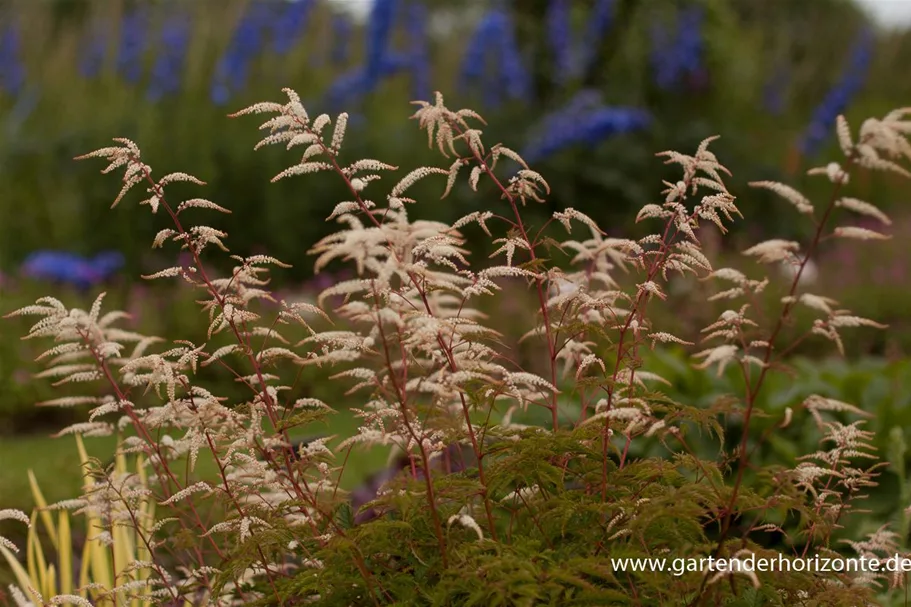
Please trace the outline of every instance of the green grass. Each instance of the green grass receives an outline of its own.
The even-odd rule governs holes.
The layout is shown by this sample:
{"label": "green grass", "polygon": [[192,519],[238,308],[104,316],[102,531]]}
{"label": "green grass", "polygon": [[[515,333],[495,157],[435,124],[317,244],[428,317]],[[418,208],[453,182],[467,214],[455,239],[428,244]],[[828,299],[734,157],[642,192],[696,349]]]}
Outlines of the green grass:
{"label": "green grass", "polygon": [[[68,436],[56,438],[43,434],[0,437],[0,509],[17,508],[29,512],[34,506],[27,474],[29,468],[33,471],[46,498],[50,503],[79,496],[81,481],[75,438]],[[362,450],[352,450],[347,460],[341,482],[342,488],[349,489],[361,482],[367,475],[386,466],[387,449]],[[331,445],[354,433],[357,421],[349,411],[342,411],[330,417],[328,423],[292,432],[292,438],[317,435],[336,435]],[[116,444],[116,437],[85,438],[86,447],[90,456],[106,461],[110,460]],[[217,471],[210,455],[202,453],[194,476],[215,479]]]}

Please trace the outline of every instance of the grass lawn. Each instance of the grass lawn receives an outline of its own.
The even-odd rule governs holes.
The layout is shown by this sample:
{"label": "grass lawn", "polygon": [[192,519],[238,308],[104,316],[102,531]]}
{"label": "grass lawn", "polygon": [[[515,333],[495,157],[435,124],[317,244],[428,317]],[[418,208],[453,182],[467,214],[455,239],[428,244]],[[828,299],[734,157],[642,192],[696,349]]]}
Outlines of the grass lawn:
{"label": "grass lawn", "polygon": [[[80,471],[75,439],[69,436],[57,438],[44,434],[0,437],[0,509],[15,508],[30,512],[34,505],[27,475],[29,468],[33,471],[44,494],[49,503],[78,496],[81,485]],[[348,489],[358,484],[369,474],[384,467],[389,449],[363,450],[354,449],[350,452],[341,481],[342,487]],[[324,425],[292,432],[292,438],[317,435],[340,435],[330,445],[353,433],[356,427],[356,420],[350,412],[342,411],[330,417],[329,422]],[[116,444],[115,437],[84,438],[89,457],[97,457],[105,461],[110,459]],[[215,477],[216,469],[212,459],[201,454],[195,474],[204,478]]]}

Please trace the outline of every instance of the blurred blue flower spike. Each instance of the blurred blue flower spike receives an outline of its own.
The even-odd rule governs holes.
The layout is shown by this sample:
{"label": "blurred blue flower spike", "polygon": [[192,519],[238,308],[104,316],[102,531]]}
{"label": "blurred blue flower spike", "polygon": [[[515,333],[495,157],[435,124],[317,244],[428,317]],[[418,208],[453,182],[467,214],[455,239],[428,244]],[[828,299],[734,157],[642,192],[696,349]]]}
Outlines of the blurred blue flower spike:
{"label": "blurred blue flower spike", "polygon": [[399,4],[398,0],[374,0],[366,27],[365,55],[366,54],[364,73],[365,85],[368,89],[372,89],[388,70],[388,64],[386,60],[389,44],[389,40],[394,26]]}
{"label": "blurred blue flower spike", "polygon": [[350,41],[353,34],[353,28],[350,19],[343,15],[336,14],[332,16],[331,26],[332,38],[331,43],[330,60],[332,64],[337,66],[346,64],[349,60],[350,54]]}
{"label": "blurred blue flower spike", "polygon": [[427,9],[423,2],[414,0],[409,3],[406,16],[408,37],[410,44],[409,54],[411,55],[412,83],[412,99],[429,99],[431,94],[431,68],[428,39]]}
{"label": "blurred blue flower spike", "polygon": [[280,55],[286,54],[292,50],[305,30],[312,12],[316,4],[316,0],[286,0],[287,4],[286,8],[277,14],[272,25],[272,47],[274,52]]}
{"label": "blurred blue flower spike", "polygon": [[124,258],[121,253],[114,251],[109,251],[101,253],[92,258],[87,259],[69,252],[44,250],[35,252],[28,256],[21,266],[21,273],[25,276],[38,280],[55,282],[76,287],[82,291],[109,280],[124,264]]}
{"label": "blurred blue flower spike", "polygon": [[84,50],[79,62],[79,72],[83,77],[91,79],[99,76],[104,66],[107,50],[107,43],[106,28],[97,23],[90,28],[86,34],[87,39],[82,46]]}
{"label": "blurred blue flower spike", "polygon": [[26,77],[25,69],[20,58],[20,38],[18,29],[13,24],[9,24],[0,35],[0,90],[12,94],[17,94],[24,84]]}
{"label": "blurred blue flower spike", "polygon": [[390,48],[390,38],[401,9],[406,7],[410,11],[403,14],[410,34],[413,34],[416,26],[423,17],[420,13],[411,13],[411,10],[422,10],[423,6],[417,8],[400,4],[398,0],[375,0],[366,25],[365,56],[364,64],[344,73],[333,82],[326,94],[326,102],[333,111],[340,110],[351,111],[350,104],[374,90],[381,80],[386,77],[402,71],[410,71],[415,75],[416,86],[420,86],[421,77],[429,80],[429,64],[424,75],[418,71],[422,67],[416,64],[415,47],[417,43],[410,35],[412,46],[408,52],[397,51]]}
{"label": "blurred blue flower spike", "polygon": [[866,27],[859,34],[849,53],[849,58],[841,79],[829,92],[814,112],[809,124],[800,138],[799,147],[801,153],[807,156],[813,156],[829,136],[832,127],[838,115],[844,112],[851,100],[861,89],[873,55],[875,39],[874,32]]}
{"label": "blurred blue flower spike", "polygon": [[597,0],[589,20],[580,54],[579,71],[578,76],[591,69],[596,58],[599,45],[612,24],[615,0]]}
{"label": "blurred blue flower spike", "polygon": [[[531,77],[524,65],[515,36],[514,27],[510,14],[504,9],[499,7],[489,11],[479,22],[466,48],[461,64],[459,80],[460,88],[464,91],[477,85],[485,94],[485,103],[490,106],[497,106],[500,101],[498,94],[501,85],[511,99],[524,99],[531,95]],[[492,72],[488,63],[490,59],[498,59]]]}
{"label": "blurred blue flower spike", "polygon": [[143,57],[148,47],[149,14],[147,9],[135,9],[123,16],[120,28],[120,41],[117,57],[117,69],[127,82],[134,83],[138,82],[142,77]]}
{"label": "blurred blue flower spike", "polygon": [[642,130],[650,125],[651,117],[646,111],[637,108],[623,107],[613,107],[602,105],[598,92],[590,90],[582,90],[561,108],[547,115],[536,130],[537,135],[521,153],[522,157],[529,163],[537,162],[565,149],[582,144],[593,147],[612,136]]}
{"label": "blurred blue flower spike", "polygon": [[766,82],[763,88],[763,97],[762,95],[763,106],[771,115],[778,116],[782,115],[786,111],[787,95],[787,86],[789,78],[789,71],[786,66],[779,66],[772,74]]}
{"label": "blurred blue flower spike", "polygon": [[702,67],[703,34],[702,29],[704,14],[702,7],[695,6],[685,8],[678,13],[676,27],[672,35],[665,26],[655,24],[652,30],[652,48],[651,61],[655,76],[655,82],[661,89],[671,89],[680,84],[685,77],[698,75]]}
{"label": "blurred blue flower spike", "polygon": [[560,83],[564,83],[569,79],[581,77],[590,69],[597,56],[599,46],[610,26],[613,18],[614,0],[596,0],[587,19],[584,33],[574,45],[574,39],[578,37],[573,33],[572,22],[572,0],[550,0],[546,16],[546,29],[549,45],[554,58],[553,67],[555,71],[555,80]]}
{"label": "blurred blue flower spike", "polygon": [[225,52],[216,65],[215,76],[210,95],[213,102],[220,105],[227,103],[233,94],[243,88],[247,80],[250,62],[263,50],[266,29],[273,22],[274,16],[271,3],[251,1],[240,21]]}
{"label": "blurred blue flower spike", "polygon": [[550,0],[546,15],[546,26],[547,38],[553,55],[555,75],[558,82],[564,82],[572,75],[573,59],[570,0]]}
{"label": "blurred blue flower spike", "polygon": [[175,13],[169,17],[162,27],[158,49],[158,54],[153,65],[146,97],[153,102],[180,91],[183,68],[192,33],[192,28],[189,15]]}

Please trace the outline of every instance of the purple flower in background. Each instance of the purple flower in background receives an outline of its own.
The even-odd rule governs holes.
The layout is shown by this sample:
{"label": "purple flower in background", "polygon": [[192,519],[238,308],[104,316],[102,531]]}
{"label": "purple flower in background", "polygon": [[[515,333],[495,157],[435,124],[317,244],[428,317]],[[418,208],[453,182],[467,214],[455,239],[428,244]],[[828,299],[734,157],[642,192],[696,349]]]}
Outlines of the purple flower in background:
{"label": "purple flower in background", "polygon": [[[610,26],[613,15],[614,0],[597,0],[588,18],[584,35],[580,37],[574,34],[572,26],[572,0],[550,0],[546,17],[546,28],[548,40],[554,59],[555,80],[564,84],[568,79],[581,77],[591,66],[596,57],[599,45]],[[576,44],[572,43],[575,38],[580,38]]]}
{"label": "purple flower in background", "polygon": [[[326,101],[332,111],[350,111],[350,104],[374,90],[380,79],[412,68],[413,62],[411,55],[399,52],[386,53],[382,61],[377,67],[378,72],[376,77],[370,77],[363,66],[355,68],[343,74],[334,81],[325,95]],[[354,125],[349,115],[349,127]]]}
{"label": "purple flower in background", "polygon": [[838,115],[844,112],[851,100],[861,89],[872,58],[875,42],[874,32],[868,27],[860,32],[850,52],[848,63],[839,82],[834,86],[814,112],[809,124],[800,139],[799,148],[803,154],[809,156],[815,154],[826,139],[830,136],[832,127]]}
{"label": "purple flower in background", "polygon": [[330,58],[333,65],[341,65],[348,62],[350,53],[350,42],[353,32],[353,28],[350,20],[346,17],[342,15],[334,14],[331,22],[332,40]]}
{"label": "purple flower in background", "polygon": [[786,107],[786,93],[787,83],[789,79],[789,71],[786,66],[781,66],[776,69],[763,87],[763,105],[768,112],[774,116],[781,116],[785,111]]}
{"label": "purple flower in background", "polygon": [[270,5],[264,2],[250,1],[224,54],[218,62],[211,92],[211,100],[217,104],[224,104],[228,102],[232,94],[242,89],[246,82],[250,63],[255,56],[262,51],[265,31],[274,18]]}
{"label": "purple flower in background", "polygon": [[703,43],[702,28],[704,13],[700,6],[685,8],[678,13],[676,26],[673,36],[665,26],[657,25],[652,29],[652,53],[651,60],[656,84],[663,89],[670,89],[678,85],[684,77],[698,75],[701,70]]}
{"label": "purple flower in background", "polygon": [[546,116],[536,130],[538,134],[521,153],[526,162],[532,163],[579,144],[594,146],[614,135],[645,129],[651,123],[651,117],[646,111],[636,108],[606,106],[602,104],[598,92],[590,90],[583,90],[561,108]]}
{"label": "purple flower in background", "polygon": [[81,56],[79,63],[79,71],[84,78],[94,78],[100,75],[106,57],[107,49],[106,29],[100,24],[96,23],[85,36],[89,39],[82,44],[85,53]]}
{"label": "purple flower in background", "polygon": [[363,68],[358,67],[342,74],[331,85],[325,95],[327,104],[334,110],[339,110],[344,108],[353,101],[370,92],[371,88],[367,79]]}
{"label": "purple flower in background", "polygon": [[409,3],[406,15],[406,26],[411,47],[409,51],[411,56],[412,72],[412,99],[428,99],[431,93],[431,66],[429,52],[427,25],[427,9],[422,2],[413,1]]}
{"label": "purple flower in background", "polygon": [[69,252],[44,250],[33,253],[26,258],[21,267],[21,273],[25,276],[39,280],[51,281],[71,285],[81,289],[86,289],[109,279],[124,265],[124,258],[121,253],[114,251],[109,251],[101,253],[92,258],[87,259]]}
{"label": "purple flower in background", "polygon": [[25,70],[20,58],[20,40],[18,28],[9,23],[0,35],[0,89],[11,94],[17,93],[25,82],[26,77]]}
{"label": "purple flower in background", "polygon": [[117,57],[117,69],[128,82],[135,83],[142,78],[143,56],[148,46],[148,37],[149,19],[148,11],[143,9],[136,9],[125,15],[121,23],[120,40]]}
{"label": "purple flower in background", "polygon": [[555,79],[560,82],[565,82],[571,75],[573,59],[570,0],[550,0],[546,15],[546,27],[547,37],[554,59]]}
{"label": "purple flower in background", "polygon": [[168,18],[162,27],[158,49],[158,55],[153,65],[147,95],[148,100],[156,101],[170,94],[176,93],[180,89],[183,67],[191,36],[192,30],[189,15],[177,13]]}
{"label": "purple flower in background", "polygon": [[[405,70],[416,70],[414,52],[405,52],[390,50],[389,46],[390,38],[401,6],[397,0],[376,0],[373,5],[366,28],[365,55],[365,64],[343,74],[333,82],[326,94],[326,102],[333,111],[343,109],[350,112],[349,104],[373,91],[383,78]],[[406,12],[405,17],[410,20],[414,16]],[[429,80],[429,66],[425,75]],[[415,74],[416,79],[420,80],[421,74]],[[415,24],[408,23],[409,28]]]}
{"label": "purple flower in background", "polygon": [[393,29],[398,8],[398,0],[374,0],[367,24],[365,47],[366,58],[364,72],[367,87],[371,88],[385,75],[387,66],[385,60],[390,37]]}
{"label": "purple flower in background", "polygon": [[287,3],[286,8],[277,15],[272,24],[272,48],[278,55],[283,55],[289,52],[295,45],[299,37],[305,29],[316,0],[294,0]]}
{"label": "purple flower in background", "polygon": [[[503,88],[512,99],[526,98],[531,93],[531,78],[523,63],[515,36],[513,23],[510,14],[500,7],[490,11],[480,20],[466,48],[461,64],[459,82],[463,90],[473,85],[480,86],[485,95],[485,102],[493,107],[499,103],[499,91]],[[496,72],[490,73],[488,62],[491,58],[499,59],[494,65]]]}
{"label": "purple flower in background", "polygon": [[615,0],[597,0],[588,22],[588,26],[586,30],[581,51],[581,60],[579,64],[579,70],[583,73],[591,68],[597,56],[598,46],[606,34],[612,22]]}

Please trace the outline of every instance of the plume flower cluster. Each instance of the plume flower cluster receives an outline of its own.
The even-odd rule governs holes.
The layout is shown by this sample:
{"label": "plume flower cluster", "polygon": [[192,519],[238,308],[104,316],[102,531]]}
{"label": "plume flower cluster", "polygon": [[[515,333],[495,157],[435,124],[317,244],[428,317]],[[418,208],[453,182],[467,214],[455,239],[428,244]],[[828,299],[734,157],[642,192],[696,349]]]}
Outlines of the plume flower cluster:
{"label": "plume flower cluster", "polygon": [[[840,116],[836,128],[844,159],[809,171],[832,188],[829,202],[816,202],[786,184],[755,182],[816,222],[808,244],[770,238],[743,251],[760,266],[788,262],[797,268],[770,327],[754,305],[771,281],[733,268],[716,268],[701,248],[702,229],[726,231],[741,213],[727,182],[731,176],[705,139],[689,154],[668,150],[658,155],[679,174],[635,218],[652,229],[636,240],[610,234],[593,218],[572,207],[555,211],[545,227],[527,224],[523,208],[548,199],[547,180],[513,149],[484,139],[484,119],[471,109],[450,109],[441,94],[417,103],[412,117],[442,161],[404,171],[384,160],[347,157],[348,115],[311,114],[293,89],[281,102],[259,102],[232,115],[261,119],[259,147],[281,145],[296,156],[272,181],[323,175],[337,179],[346,192],[328,218],[339,230],[311,246],[316,272],[344,263],[354,272],[324,287],[315,304],[282,300],[268,289],[269,270],[290,267],[271,256],[230,254],[225,232],[191,221],[191,217],[231,210],[206,198],[175,199],[172,184],[205,185],[183,171],[157,176],[132,140],[120,139],[79,159],[102,159],[123,181],[115,205],[139,192],[154,219],[167,220],[151,243],[154,248],[172,247],[188,259],[144,278],[184,281],[196,289],[208,322],[204,341],[166,340],[124,329],[122,311],[104,311],[103,292],[86,311],[47,296],[10,314],[38,318],[26,338],[50,340],[41,376],[72,387],[101,383],[105,390],[61,397],[48,405],[89,405],[89,418],[60,432],[85,436],[125,433],[121,455],[138,454],[148,482],[135,484],[112,470],[97,469],[85,494],[55,507],[92,510],[107,526],[132,525],[146,549],[134,581],[79,589],[98,597],[136,591],[160,604],[316,603],[333,605],[402,604],[431,593],[440,604],[490,603],[495,600],[570,601],[582,587],[591,601],[671,604],[680,598],[720,605],[741,593],[735,581],[707,570],[656,582],[650,572],[614,573],[611,555],[648,557],[686,550],[696,557],[746,558],[765,549],[756,538],[793,520],[797,551],[833,551],[833,533],[878,474],[867,429],[846,417],[867,415],[852,404],[815,394],[788,408],[779,428],[807,415],[820,430],[820,449],[753,481],[750,451],[769,437],[755,431],[757,395],[792,347],[781,335],[798,305],[817,314],[803,338],[831,340],[840,349],[842,330],[883,326],[841,308],[832,298],[802,290],[800,278],[824,237],[877,241],[887,235],[843,222],[843,215],[881,216],[873,205],[848,195],[849,176],[859,167],[910,176],[905,166],[911,159],[911,109],[864,121],[856,135]],[[738,372],[744,379],[743,395],[706,409],[675,402],[659,390],[669,380],[649,369],[642,351],[669,344],[693,349],[693,366],[713,373]],[[699,345],[657,327],[650,312],[667,298],[669,277],[690,273],[718,287],[711,299],[729,307],[704,329]],[[751,573],[749,586],[771,605],[824,598],[835,585],[847,604],[862,604],[883,580],[874,576]],[[341,407],[300,393],[296,380],[305,369],[346,386],[358,428],[345,436],[317,438],[293,447],[289,431],[317,423]],[[507,286],[523,286],[538,313],[520,340],[543,352],[543,368],[526,370],[483,309],[504,302]],[[345,493],[339,486],[350,450],[389,446],[398,465],[375,480],[373,499]],[[413,210],[433,185],[444,199],[461,182],[477,193],[493,190],[497,200],[448,224],[419,218]],[[739,419],[737,450],[701,454],[691,447],[692,428],[721,436],[728,417]],[[202,367],[221,372],[245,390],[239,401],[215,394],[195,381]],[[469,232],[483,233],[497,248],[486,263],[474,263],[465,247]],[[882,529],[850,548],[882,559],[895,538]],[[229,275],[215,276],[203,259],[222,251],[236,263]],[[154,499],[155,523],[139,525],[132,515]],[[196,474],[204,453],[218,469],[211,475]]]}

